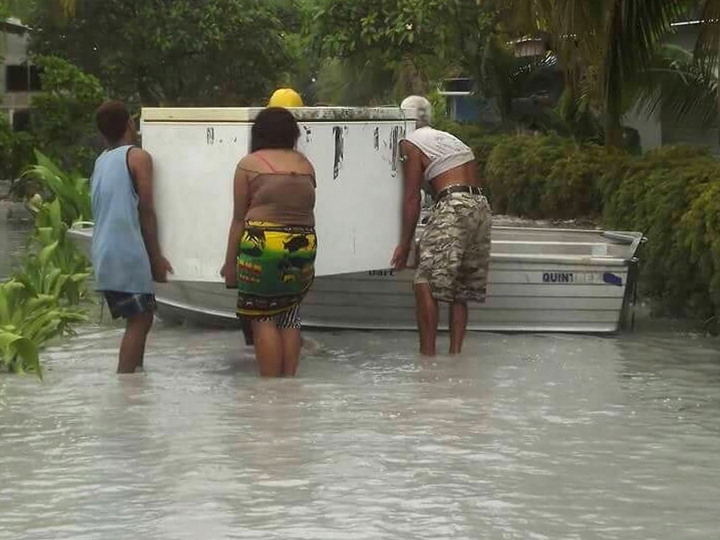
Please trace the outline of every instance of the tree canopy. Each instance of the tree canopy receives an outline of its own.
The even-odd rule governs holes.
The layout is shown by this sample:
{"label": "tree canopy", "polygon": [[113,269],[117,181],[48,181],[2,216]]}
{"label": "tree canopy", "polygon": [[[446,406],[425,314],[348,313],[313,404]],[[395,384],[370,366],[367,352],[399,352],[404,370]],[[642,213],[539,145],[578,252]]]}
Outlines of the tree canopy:
{"label": "tree canopy", "polygon": [[314,30],[317,47],[323,56],[351,63],[356,74],[385,82],[384,92],[391,86],[395,86],[398,94],[424,92],[429,89],[431,81],[440,79],[454,69],[473,72],[490,32],[492,19],[486,9],[476,0],[320,0],[316,14]]}
{"label": "tree canopy", "polygon": [[72,16],[58,18],[55,11],[58,0],[37,0],[29,22],[34,29],[31,46],[33,52],[42,55],[54,55],[67,59],[101,80],[111,95],[137,100],[146,105],[247,105],[265,99],[275,84],[285,76],[292,63],[285,42],[284,25],[279,16],[278,2],[259,0],[204,0],[201,10],[195,0],[85,0],[75,3]]}

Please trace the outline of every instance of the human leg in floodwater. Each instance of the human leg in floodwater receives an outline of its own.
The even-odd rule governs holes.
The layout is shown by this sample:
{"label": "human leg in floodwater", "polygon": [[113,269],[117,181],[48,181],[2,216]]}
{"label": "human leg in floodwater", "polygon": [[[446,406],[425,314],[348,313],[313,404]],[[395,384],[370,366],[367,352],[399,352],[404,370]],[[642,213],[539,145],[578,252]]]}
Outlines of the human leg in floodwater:
{"label": "human leg in floodwater", "polygon": [[153,323],[155,307],[155,299],[153,295],[104,291],[103,294],[114,319],[122,318],[126,319],[126,330],[120,345],[117,373],[133,373],[138,369],[143,367],[144,356],[147,337]]}
{"label": "human leg in floodwater", "polygon": [[283,345],[280,331],[272,320],[253,320],[252,323],[255,353],[258,364],[260,375],[263,377],[281,377],[283,374]]}
{"label": "human leg in floodwater", "polygon": [[450,355],[461,352],[468,322],[468,302],[484,302],[490,246],[490,229],[489,208],[484,197],[467,193],[454,193],[438,201],[428,222],[419,243],[419,263],[415,281],[418,306],[419,323],[425,325],[427,337],[423,338],[421,327],[421,349],[432,352],[432,329],[427,330],[428,325],[433,322],[432,317],[433,312],[421,285],[425,285],[434,301],[450,304]]}
{"label": "human leg in floodwater", "polygon": [[255,338],[254,348],[261,377],[295,377],[298,368],[301,345],[301,337],[300,330],[294,329],[278,329],[272,321],[253,321],[253,330]]}
{"label": "human leg in floodwater", "polygon": [[467,303],[456,301],[450,305],[449,312],[450,340],[449,354],[453,355],[461,354],[468,322],[468,307]]}
{"label": "human leg in floodwater", "polygon": [[144,355],[147,337],[153,322],[153,313],[147,312],[130,319],[128,319],[125,332],[120,346],[117,373],[132,373],[143,368]]}
{"label": "human leg in floodwater", "polygon": [[425,283],[416,283],[415,287],[416,309],[416,317],[419,335],[420,347],[420,353],[424,356],[436,356],[436,341],[438,329],[439,312],[438,303],[433,297],[429,284]]}
{"label": "human leg in floodwater", "polygon": [[238,294],[237,315],[251,321],[252,336],[262,376],[294,376],[297,370],[301,347],[299,308],[301,302],[314,280],[314,263],[317,245],[314,229],[310,227],[296,227],[264,222],[246,222],[238,252],[236,269]]}
{"label": "human leg in floodwater", "polygon": [[302,337],[299,329],[283,329],[281,333],[283,344],[283,375],[286,377],[295,377],[298,368],[302,345]]}
{"label": "human leg in floodwater", "polygon": [[297,371],[302,343],[298,310],[297,306],[287,312],[273,317],[255,319],[251,321],[254,338],[254,345],[260,373],[264,377],[294,377]]}
{"label": "human leg in floodwater", "polygon": [[450,307],[450,354],[460,354],[464,340],[468,323],[468,302],[484,303],[486,298],[486,292],[490,258],[491,254],[491,227],[492,223],[491,212],[488,202],[485,198],[475,196],[462,210],[457,226],[463,231],[462,235],[468,240],[464,250],[463,257],[455,283],[454,300]]}
{"label": "human leg in floodwater", "polygon": [[[427,223],[418,245],[419,261],[415,279],[416,304],[421,354],[433,357],[436,353],[435,346],[438,322],[438,302],[453,304],[455,300],[455,286],[466,250],[467,240],[460,227],[459,222],[462,212],[458,211],[457,201],[452,196],[437,203]],[[461,318],[451,317],[451,337],[461,335],[452,324],[463,323]]]}

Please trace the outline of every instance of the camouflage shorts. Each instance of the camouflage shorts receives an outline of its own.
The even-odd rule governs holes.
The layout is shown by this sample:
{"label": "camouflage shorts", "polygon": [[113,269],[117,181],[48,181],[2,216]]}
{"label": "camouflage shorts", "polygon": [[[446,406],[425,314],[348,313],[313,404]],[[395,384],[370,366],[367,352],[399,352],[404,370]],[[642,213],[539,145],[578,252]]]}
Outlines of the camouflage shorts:
{"label": "camouflage shorts", "polygon": [[443,198],[436,204],[419,242],[419,264],[415,279],[416,284],[428,283],[435,300],[446,302],[485,302],[491,243],[491,227],[492,219],[490,207],[485,197],[466,193],[454,193]]}

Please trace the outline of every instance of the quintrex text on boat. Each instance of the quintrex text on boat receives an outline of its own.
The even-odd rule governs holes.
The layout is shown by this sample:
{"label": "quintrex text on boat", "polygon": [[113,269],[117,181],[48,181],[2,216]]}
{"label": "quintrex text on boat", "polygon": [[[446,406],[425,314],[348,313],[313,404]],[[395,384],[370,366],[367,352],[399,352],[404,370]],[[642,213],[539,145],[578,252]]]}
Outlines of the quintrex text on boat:
{"label": "quintrex text on boat", "polygon": [[574,283],[574,274],[571,272],[560,273],[558,272],[547,272],[543,274],[543,283]]}
{"label": "quintrex text on boat", "polygon": [[597,273],[551,272],[545,272],[542,276],[543,283],[557,283],[561,284],[580,283],[601,283],[618,286],[623,286],[623,278],[611,272],[605,272],[601,274]]}

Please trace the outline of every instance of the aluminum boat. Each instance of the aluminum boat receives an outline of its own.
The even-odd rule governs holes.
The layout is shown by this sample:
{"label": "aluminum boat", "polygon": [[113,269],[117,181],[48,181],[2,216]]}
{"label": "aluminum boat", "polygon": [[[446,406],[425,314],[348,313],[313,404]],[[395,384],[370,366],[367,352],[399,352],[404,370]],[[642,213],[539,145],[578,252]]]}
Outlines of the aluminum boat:
{"label": "aluminum boat", "polygon": [[[642,233],[536,227],[493,226],[487,302],[470,307],[469,331],[611,333],[621,329],[629,322],[637,283],[637,252],[644,239]],[[416,329],[412,286],[413,270],[394,273],[386,268],[367,272],[318,277],[301,307],[304,327],[321,328],[377,330],[412,330]],[[160,318],[191,321],[199,325],[237,324],[234,308],[237,294],[220,283],[173,281],[156,287]],[[92,224],[77,224],[69,232],[85,252],[89,252],[92,235]],[[440,328],[447,328],[447,310],[443,309]]]}

